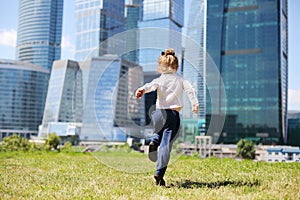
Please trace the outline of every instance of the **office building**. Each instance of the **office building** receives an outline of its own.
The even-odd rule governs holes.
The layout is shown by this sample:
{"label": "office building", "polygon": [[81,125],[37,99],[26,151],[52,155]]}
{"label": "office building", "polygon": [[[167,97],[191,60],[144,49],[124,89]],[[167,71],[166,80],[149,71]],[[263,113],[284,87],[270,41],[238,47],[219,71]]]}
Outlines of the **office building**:
{"label": "office building", "polygon": [[267,161],[270,162],[300,162],[300,151],[299,147],[288,147],[288,146],[284,148],[279,147],[277,148],[268,148],[267,151]]}
{"label": "office building", "polygon": [[[287,100],[288,50],[287,46],[288,42],[288,30],[287,21],[288,19],[287,0],[262,0],[258,1],[248,0],[228,0],[224,1],[214,0],[208,0],[207,5],[206,49],[221,73],[226,93],[226,106],[221,106],[217,109],[226,112],[226,118],[223,130],[219,138],[218,142],[223,143],[236,143],[242,138],[250,139],[262,144],[281,144],[285,142],[287,138]],[[212,109],[209,98],[207,94],[206,119],[207,127],[210,123],[212,115]],[[207,73],[207,78],[211,75]]]}
{"label": "office building", "polygon": [[[140,14],[142,2],[142,0],[126,0],[125,3],[125,9],[126,31],[133,30],[138,28],[138,22],[140,19]],[[124,55],[124,59],[134,63],[138,62],[137,61],[137,57],[138,39],[137,41],[138,35],[136,31],[131,31],[130,34],[126,34],[126,54]]]}
{"label": "office building", "polygon": [[83,123],[80,135],[80,139],[86,141],[126,141],[126,137],[129,135],[141,137],[141,126],[144,122],[143,104],[140,100],[136,100],[134,96],[135,89],[143,83],[143,73],[141,67],[131,63],[113,55],[105,55],[107,56],[94,57],[83,63],[89,66],[89,72],[85,103],[82,122]]}
{"label": "office building", "polygon": [[[181,60],[182,44],[181,34],[172,34],[172,31],[177,31],[175,32],[181,33],[184,21],[184,1],[178,0],[159,0],[155,1],[149,0],[144,0],[142,5],[141,18],[137,26],[141,29],[145,29],[149,28],[149,31],[141,31],[139,38],[139,46],[138,61],[139,65],[143,66],[143,70],[146,72],[155,72],[157,67],[157,60],[161,52],[167,48],[173,48],[177,54],[179,60]],[[146,49],[142,47],[150,42],[155,43],[153,46],[160,43],[161,49],[149,48]],[[167,29],[171,31],[166,35],[164,31],[160,32],[159,29]]]}
{"label": "office building", "polygon": [[61,53],[62,26],[63,10],[63,0],[19,0],[19,16],[17,38],[17,59],[21,61],[32,63],[43,67],[46,69],[51,70],[52,64],[54,60],[59,60]]}
{"label": "office building", "polygon": [[[73,136],[78,134],[82,141],[126,141],[127,136],[141,137],[142,130],[141,125],[145,124],[143,102],[135,98],[134,93],[135,89],[143,83],[143,73],[141,67],[117,57],[113,55],[107,55],[100,57],[94,57],[84,62],[77,62],[69,60],[65,60],[55,61],[52,69],[42,125],[40,126],[39,137],[44,138],[53,131],[55,131],[62,136]],[[76,130],[70,133],[69,129]]]}
{"label": "office building", "polygon": [[125,42],[123,41],[113,41],[111,40],[100,48],[100,44],[112,36],[125,30],[124,23],[125,25],[124,12],[124,0],[76,0],[75,3],[76,25],[76,43],[75,60],[82,61],[92,56],[92,54],[97,56],[109,53],[110,47],[118,46],[120,42]]}
{"label": "office building", "polygon": [[[184,106],[182,111],[183,121],[182,119],[183,132],[181,135],[181,139],[184,141],[189,141],[194,142],[195,136],[205,134],[205,129],[201,126],[205,125],[205,119],[206,107],[205,98],[206,94],[205,79],[205,55],[206,55],[204,51],[205,47],[205,21],[206,9],[204,0],[194,0],[190,2],[190,6],[187,26],[186,27],[186,40],[190,40],[189,42],[185,42],[184,52],[185,58],[183,61],[183,68],[182,72],[184,78],[190,81],[196,91],[199,104],[199,112],[197,117],[192,111],[192,106],[189,100],[185,94],[184,99]],[[193,57],[193,64],[187,58]],[[197,45],[188,45],[193,41]]]}
{"label": "office building", "polygon": [[[179,61],[180,62],[182,58],[182,37],[181,33],[184,21],[184,1],[178,0],[159,0],[155,1],[149,0],[143,0],[142,3],[140,21],[138,22],[139,34],[138,40],[137,63],[142,66],[145,73],[144,78],[145,82],[148,82],[160,75],[156,72],[158,59],[161,54],[166,48],[173,48],[175,51]],[[145,94],[145,104],[146,124],[150,123],[150,119],[149,114],[155,107],[156,92]],[[179,73],[181,70],[181,62],[179,68]]]}
{"label": "office building", "polygon": [[289,145],[296,146],[300,146],[300,112],[294,111],[289,111],[288,116],[288,129],[287,144]]}
{"label": "office building", "polygon": [[43,110],[45,102],[46,90],[50,72],[49,70],[36,65],[18,61],[6,60],[0,60],[0,142],[3,137],[9,136],[14,134],[18,134],[26,138],[30,138],[30,136],[36,136],[38,133],[38,127],[41,123],[43,114]]}
{"label": "office building", "polygon": [[41,130],[40,129],[39,137],[46,137],[49,132],[48,131],[50,123],[57,122],[55,123],[61,122],[73,124],[78,124],[82,122],[83,103],[82,72],[77,62],[69,60],[60,60],[54,62],[50,78],[47,96],[44,113]]}

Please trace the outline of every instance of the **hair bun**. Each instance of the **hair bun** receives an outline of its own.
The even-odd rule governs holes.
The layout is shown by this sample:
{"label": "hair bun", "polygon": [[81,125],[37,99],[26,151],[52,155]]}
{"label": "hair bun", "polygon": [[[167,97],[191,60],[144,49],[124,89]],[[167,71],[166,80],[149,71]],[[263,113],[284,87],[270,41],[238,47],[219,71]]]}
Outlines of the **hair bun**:
{"label": "hair bun", "polygon": [[174,49],[169,48],[167,49],[163,52],[162,51],[162,55],[167,55],[165,56],[170,55],[175,56],[175,52]]}

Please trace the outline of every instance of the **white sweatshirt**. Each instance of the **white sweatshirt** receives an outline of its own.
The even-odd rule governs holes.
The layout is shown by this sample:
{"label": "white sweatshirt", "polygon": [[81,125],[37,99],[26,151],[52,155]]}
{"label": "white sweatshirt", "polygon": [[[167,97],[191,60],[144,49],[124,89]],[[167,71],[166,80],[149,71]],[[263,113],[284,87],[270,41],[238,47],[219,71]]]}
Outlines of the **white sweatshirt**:
{"label": "white sweatshirt", "polygon": [[146,84],[140,88],[138,89],[144,89],[146,94],[147,93],[157,90],[157,95],[156,108],[158,109],[162,109],[179,108],[183,107],[183,92],[184,90],[187,94],[189,98],[192,105],[194,106],[199,104],[197,98],[196,93],[191,84],[186,80],[182,77],[178,75],[175,73],[170,73],[166,74],[161,74],[161,76],[155,79],[151,82]]}

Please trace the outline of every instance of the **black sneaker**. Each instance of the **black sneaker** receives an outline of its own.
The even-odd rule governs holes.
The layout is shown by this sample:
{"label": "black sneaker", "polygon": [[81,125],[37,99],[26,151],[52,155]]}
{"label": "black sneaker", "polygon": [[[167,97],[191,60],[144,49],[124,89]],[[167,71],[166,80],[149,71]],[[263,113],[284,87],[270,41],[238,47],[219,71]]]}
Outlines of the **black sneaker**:
{"label": "black sneaker", "polygon": [[156,162],[157,160],[157,154],[158,144],[157,146],[154,142],[150,142],[149,146],[149,150],[148,157],[152,162]]}
{"label": "black sneaker", "polygon": [[162,178],[158,175],[154,175],[154,179],[156,180],[156,185],[163,186],[165,186],[166,185],[164,179]]}

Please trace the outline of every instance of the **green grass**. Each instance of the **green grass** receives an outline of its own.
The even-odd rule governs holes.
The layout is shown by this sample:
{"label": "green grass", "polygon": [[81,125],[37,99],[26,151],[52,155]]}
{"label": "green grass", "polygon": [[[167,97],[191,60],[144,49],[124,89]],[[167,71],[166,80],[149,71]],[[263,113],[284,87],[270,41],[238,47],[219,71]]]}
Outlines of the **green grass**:
{"label": "green grass", "polygon": [[32,153],[0,153],[0,199],[165,199],[279,199],[300,199],[300,163],[273,163],[246,161],[237,161],[230,159],[220,159],[214,158],[204,159],[182,156],[172,160],[165,176],[167,187],[159,187],[154,184],[153,174],[155,165],[148,160],[146,155],[135,153],[100,153],[96,154],[30,152]]}

